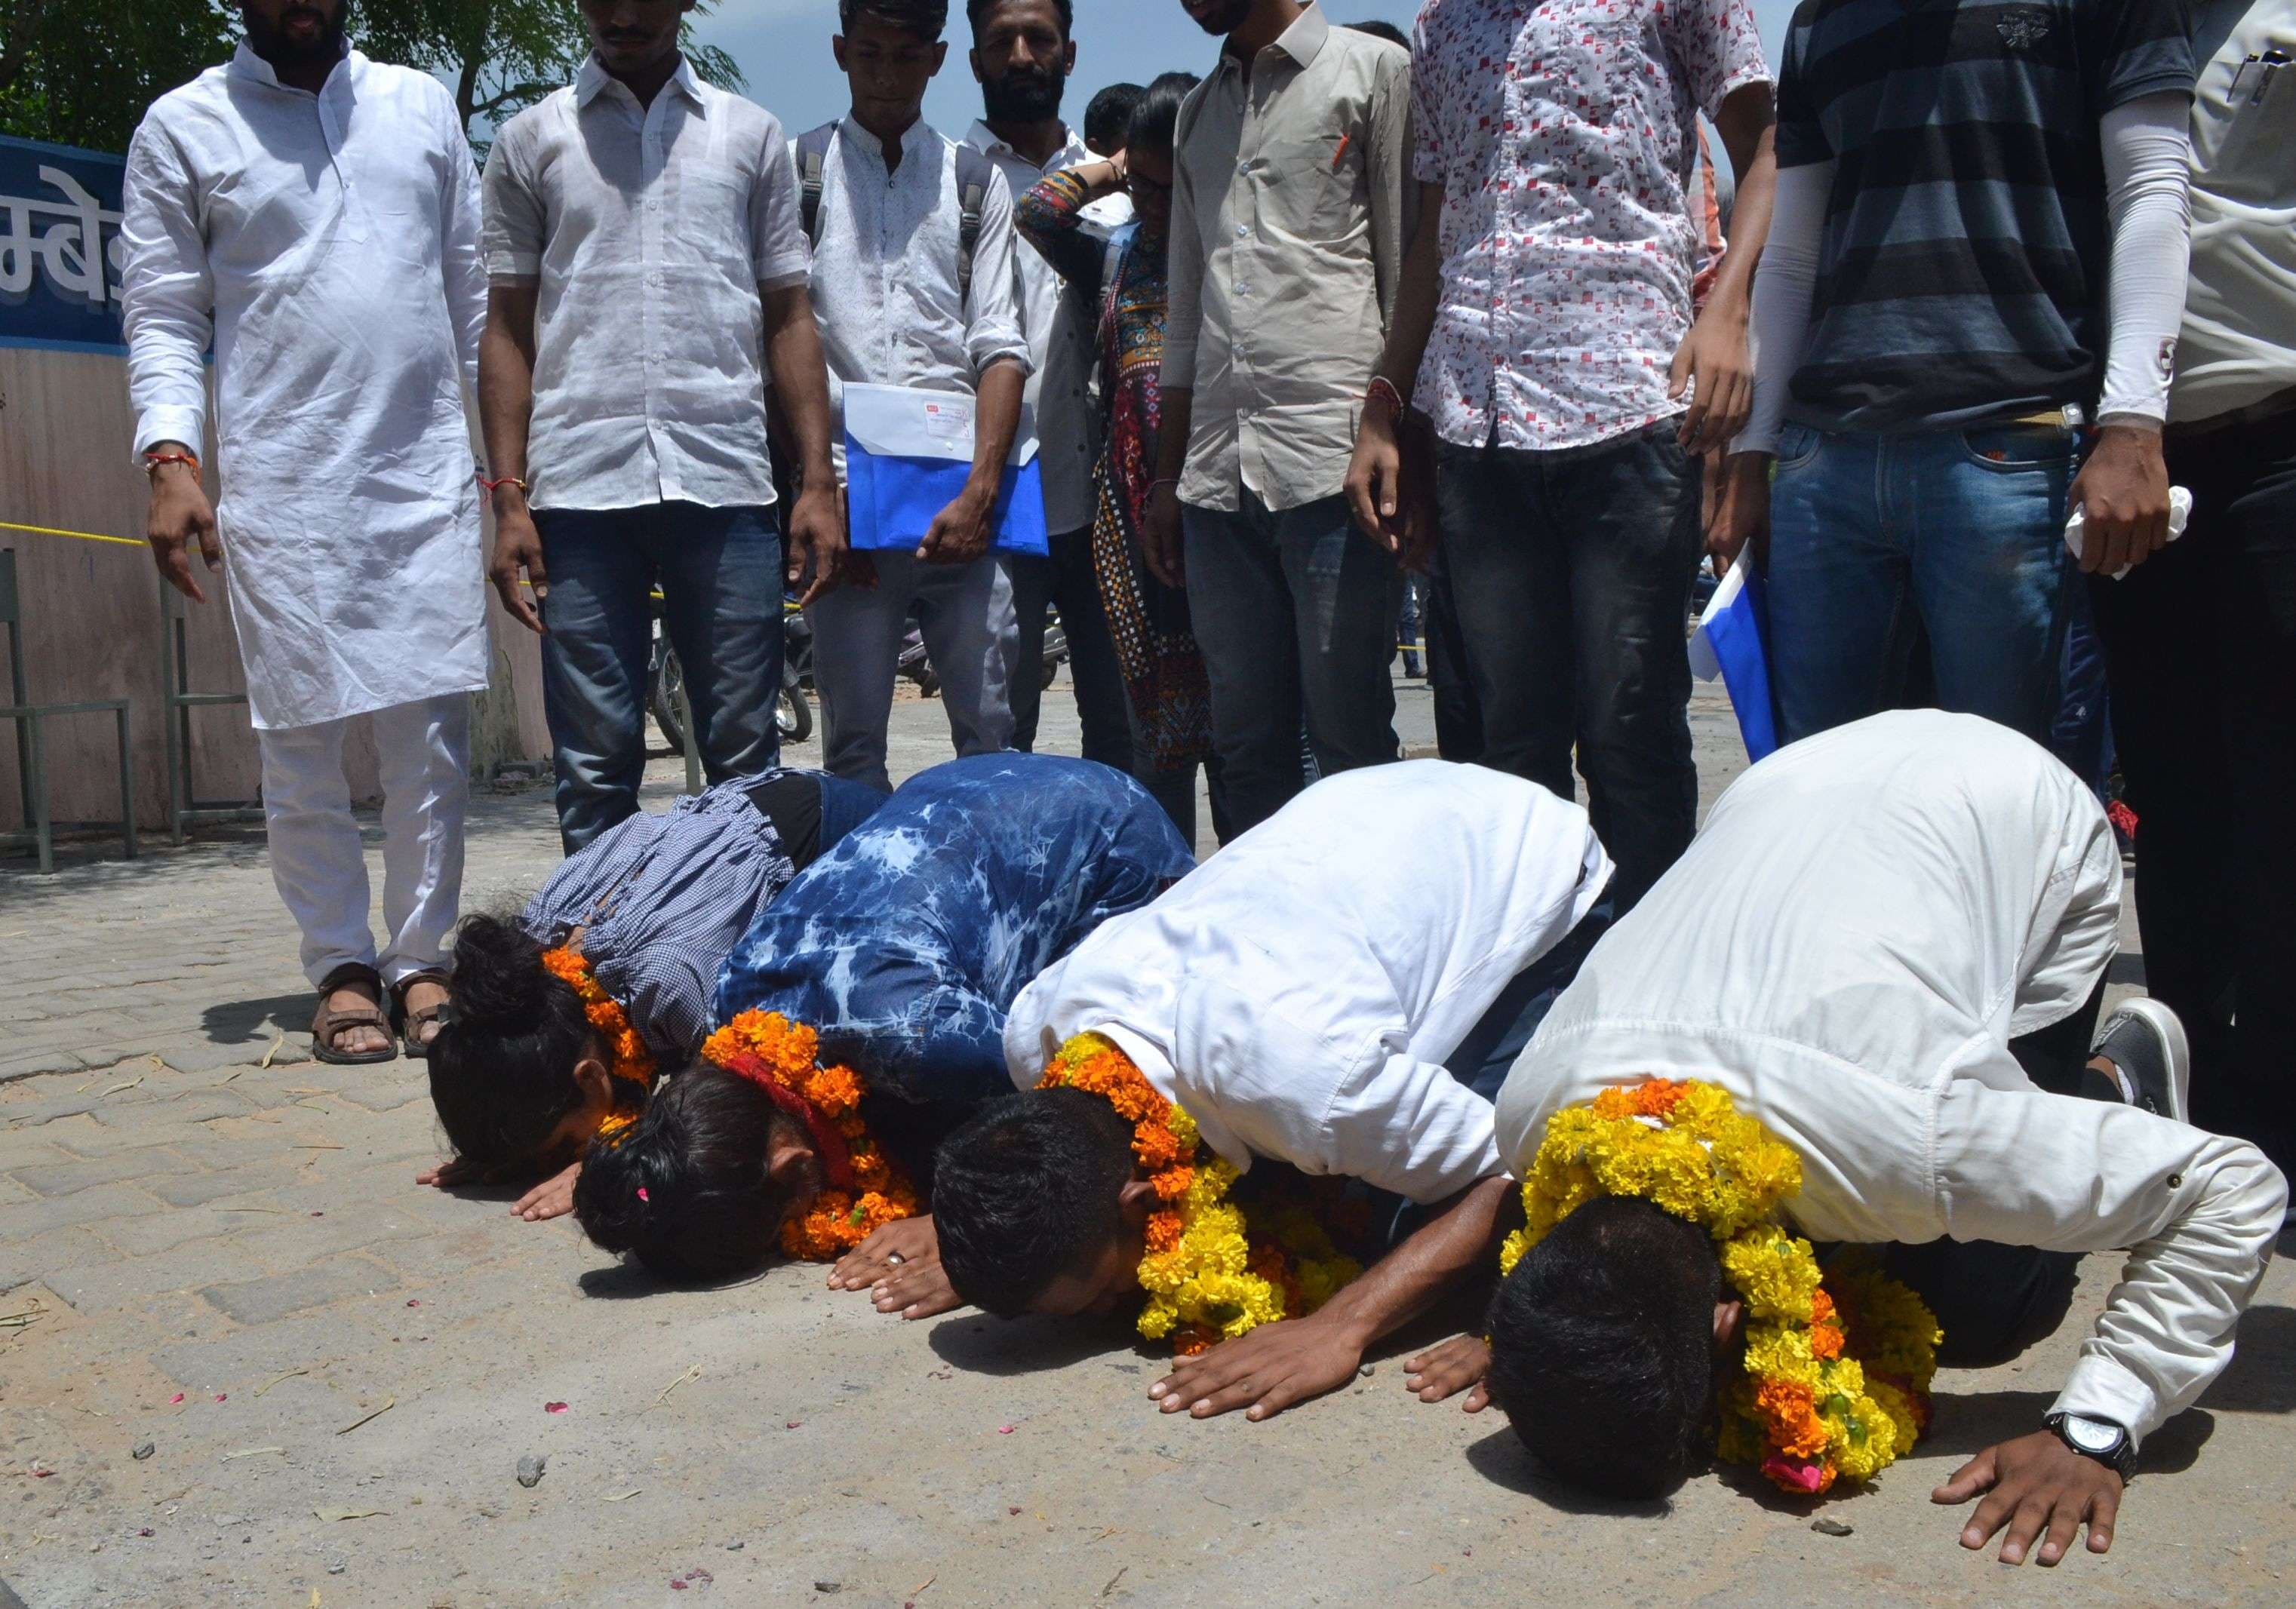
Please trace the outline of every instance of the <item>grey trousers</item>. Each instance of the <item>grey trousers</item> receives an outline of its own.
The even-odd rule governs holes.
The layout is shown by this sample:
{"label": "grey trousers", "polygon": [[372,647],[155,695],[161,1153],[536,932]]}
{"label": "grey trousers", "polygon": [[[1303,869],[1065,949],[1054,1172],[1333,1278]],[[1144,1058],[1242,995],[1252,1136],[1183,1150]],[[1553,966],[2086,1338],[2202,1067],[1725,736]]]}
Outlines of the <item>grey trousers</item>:
{"label": "grey trousers", "polygon": [[960,757],[1009,749],[1014,727],[1007,682],[1018,633],[1009,559],[995,551],[962,567],[926,563],[904,551],[873,553],[879,584],[872,590],[845,585],[820,599],[806,612],[815,634],[815,677],[823,713],[824,768],[834,775],[888,790],[887,732],[899,652],[911,608],[916,614],[930,660],[939,678],[955,753]]}

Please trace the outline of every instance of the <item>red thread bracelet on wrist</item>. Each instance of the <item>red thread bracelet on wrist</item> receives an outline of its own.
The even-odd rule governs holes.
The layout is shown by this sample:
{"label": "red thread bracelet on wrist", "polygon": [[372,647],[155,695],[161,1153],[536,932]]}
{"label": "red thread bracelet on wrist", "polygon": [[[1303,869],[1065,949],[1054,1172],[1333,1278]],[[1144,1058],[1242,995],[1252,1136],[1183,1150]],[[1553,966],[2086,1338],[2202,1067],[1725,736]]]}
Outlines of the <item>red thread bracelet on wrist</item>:
{"label": "red thread bracelet on wrist", "polygon": [[200,475],[201,467],[198,458],[191,453],[148,452],[144,454],[147,475],[156,474],[160,469],[168,464],[178,463],[188,466],[196,478]]}
{"label": "red thread bracelet on wrist", "polygon": [[521,478],[508,476],[490,479],[480,470],[476,472],[475,478],[483,489],[490,495],[504,486],[515,486],[523,495],[529,492],[529,486]]}
{"label": "red thread bracelet on wrist", "polygon": [[1375,376],[1369,383],[1364,399],[1366,407],[1376,399],[1384,399],[1388,404],[1390,421],[1399,420],[1406,411],[1407,404],[1397,386],[1386,377]]}

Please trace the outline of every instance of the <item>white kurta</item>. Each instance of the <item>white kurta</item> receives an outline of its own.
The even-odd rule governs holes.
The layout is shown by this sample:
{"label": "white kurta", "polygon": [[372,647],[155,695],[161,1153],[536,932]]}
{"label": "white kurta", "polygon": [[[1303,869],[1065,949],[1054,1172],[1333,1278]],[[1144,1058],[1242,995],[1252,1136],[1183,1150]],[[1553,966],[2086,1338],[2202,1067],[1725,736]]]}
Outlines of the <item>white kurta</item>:
{"label": "white kurta", "polygon": [[258,729],[299,727],[488,685],[488,666],[478,504],[463,390],[474,388],[487,289],[478,254],[478,177],[450,95],[429,76],[348,53],[317,95],[281,86],[269,65],[242,45],[234,60],[153,102],[129,147],[124,199],[124,305],[139,452],[161,440],[201,444],[207,409],[203,355],[214,347],[221,531],[234,623]]}
{"label": "white kurta", "polygon": [[1020,994],[1008,1018],[1005,1053],[1016,1085],[1029,1090],[1063,1040],[1100,1031],[1121,1046],[1154,1085],[1196,1118],[1207,1144],[1241,1170],[1262,1155],[1313,1173],[1357,1178],[1425,1205],[1502,1172],[1489,1101],[1456,1080],[1443,1065],[1513,980],[1560,942],[1602,896],[1612,870],[1581,808],[1528,781],[1480,767],[1423,761],[1344,772],[1309,788],[1143,910],[1111,919]]}
{"label": "white kurta", "polygon": [[2267,1264],[2287,1198],[2284,1181],[2255,1148],[2120,1105],[2042,1093],[2026,1077],[2008,1044],[2082,1008],[2117,948],[2121,878],[2119,851],[2102,809],[2079,780],[2025,737],[1980,718],[1929,711],[1884,715],[1792,745],[1752,769],[1725,795],[1689,852],[1595,947],[1512,1071],[1497,1101],[1497,1140],[1512,1164],[1528,1162],[1555,1110],[1651,1076],[1712,1081],[1799,1152],[1805,1173],[1792,1215],[1813,1238],[1862,1243],[1983,1240],[2081,1253],[2128,1248],[2128,1263],[2056,1407],[2123,1425],[2140,1438],[2195,1399],[2231,1358],[2234,1327]]}

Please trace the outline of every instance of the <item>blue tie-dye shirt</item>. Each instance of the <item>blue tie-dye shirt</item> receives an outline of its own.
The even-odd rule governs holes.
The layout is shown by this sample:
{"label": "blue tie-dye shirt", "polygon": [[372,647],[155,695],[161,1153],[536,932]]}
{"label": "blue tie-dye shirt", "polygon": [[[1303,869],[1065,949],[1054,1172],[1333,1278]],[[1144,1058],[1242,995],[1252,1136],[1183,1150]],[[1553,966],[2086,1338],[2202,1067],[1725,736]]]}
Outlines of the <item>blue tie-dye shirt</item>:
{"label": "blue tie-dye shirt", "polygon": [[780,1012],[820,1032],[824,1061],[847,1061],[873,1082],[937,1109],[933,1129],[951,1125],[983,1100],[1011,1090],[1001,1042],[1007,1013],[1021,990],[1109,918],[1143,906],[1193,868],[1193,858],[1161,807],[1131,778],[1095,763],[1009,752],[961,759],[922,772],[898,789],[873,816],[791,881],[733,951],[718,980],[718,1021],[750,1009]]}

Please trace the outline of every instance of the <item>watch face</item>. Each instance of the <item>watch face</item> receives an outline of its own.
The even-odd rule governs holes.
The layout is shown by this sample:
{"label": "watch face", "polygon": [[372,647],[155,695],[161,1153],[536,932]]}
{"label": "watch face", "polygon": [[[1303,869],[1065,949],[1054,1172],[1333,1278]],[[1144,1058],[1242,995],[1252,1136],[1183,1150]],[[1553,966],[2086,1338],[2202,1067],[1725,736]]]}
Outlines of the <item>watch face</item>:
{"label": "watch face", "polygon": [[2063,1421],[2063,1433],[2072,1445],[2083,1452],[2101,1456],[2115,1452],[2125,1438],[2124,1431],[2118,1425],[2068,1414]]}

